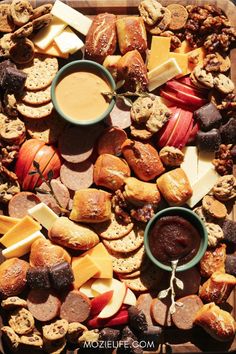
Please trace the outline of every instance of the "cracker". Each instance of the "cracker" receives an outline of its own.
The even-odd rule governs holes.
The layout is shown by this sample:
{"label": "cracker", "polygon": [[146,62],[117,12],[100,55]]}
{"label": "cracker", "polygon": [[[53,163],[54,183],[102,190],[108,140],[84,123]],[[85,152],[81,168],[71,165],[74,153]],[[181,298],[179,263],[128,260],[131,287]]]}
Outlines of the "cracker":
{"label": "cracker", "polygon": [[149,290],[153,290],[158,288],[162,279],[163,275],[164,274],[162,270],[157,267],[153,265],[149,266],[146,270],[142,271],[138,277],[127,279],[120,277],[120,280],[126,284],[128,288],[129,288],[134,291],[144,292]]}
{"label": "cracker", "polygon": [[114,240],[119,239],[123,237],[132,231],[133,227],[133,223],[125,224],[124,224],[120,221],[117,220],[116,216],[113,212],[110,220],[103,223],[100,223],[94,226],[94,227],[101,238],[108,240]]}
{"label": "cracker", "polygon": [[38,91],[25,91],[21,99],[24,103],[31,105],[40,105],[45,104],[51,101],[51,86],[50,86]]}
{"label": "cracker", "polygon": [[35,106],[26,105],[25,103],[21,102],[17,104],[17,109],[20,114],[28,118],[35,119],[40,119],[48,116],[51,114],[53,107],[53,106],[52,102],[49,102],[49,103],[45,105]]}
{"label": "cracker", "polygon": [[64,120],[59,117],[55,111],[53,111],[51,115],[45,118],[41,119],[25,119],[25,123],[26,129],[28,133],[31,137],[42,141],[46,143],[47,144],[52,144],[57,142],[62,132],[65,127],[66,123]]}
{"label": "cracker", "polygon": [[58,70],[58,60],[54,57],[47,56],[39,54],[37,54],[29,65],[25,66],[21,66],[20,69],[27,74],[27,80],[26,78],[25,89],[33,91],[37,90],[41,90],[45,88],[50,85]]}
{"label": "cracker", "polygon": [[141,248],[131,253],[127,254],[115,252],[109,252],[112,258],[113,271],[118,273],[121,274],[125,274],[133,272],[140,268],[145,255],[144,250],[144,246],[141,247]]}
{"label": "cracker", "polygon": [[115,240],[103,240],[104,245],[108,248],[107,249],[113,252],[117,252],[126,253],[132,252],[139,248],[143,243],[143,235],[138,232],[134,232],[133,229],[130,233],[123,237],[119,239]]}
{"label": "cracker", "polygon": [[150,268],[150,262],[145,255],[144,257],[141,264],[140,268],[129,273],[119,273],[118,276],[124,279],[131,279],[136,278],[140,276],[141,272],[145,271],[149,266]]}

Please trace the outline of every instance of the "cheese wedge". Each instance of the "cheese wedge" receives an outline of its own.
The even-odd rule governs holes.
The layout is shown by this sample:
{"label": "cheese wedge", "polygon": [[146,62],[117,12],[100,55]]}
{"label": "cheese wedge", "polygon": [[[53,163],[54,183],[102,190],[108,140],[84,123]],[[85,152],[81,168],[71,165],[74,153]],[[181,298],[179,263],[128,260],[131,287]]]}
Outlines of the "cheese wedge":
{"label": "cheese wedge", "polygon": [[175,59],[172,58],[155,68],[149,72],[148,73],[148,81],[149,79],[148,87],[148,91],[152,91],[159,87],[165,83],[169,80],[182,73],[182,71]]}
{"label": "cheese wedge", "polygon": [[59,19],[79,32],[86,36],[91,25],[92,21],[92,20],[82,14],[78,11],[67,5],[63,2],[59,0],[56,0],[52,8],[51,13],[51,14],[55,16]]}
{"label": "cheese wedge", "polygon": [[193,191],[193,195],[192,196],[187,202],[188,206],[192,208],[209,192],[217,181],[219,177],[219,174],[214,170],[216,169],[209,169],[208,171],[201,176],[201,178],[196,181],[192,187]]}
{"label": "cheese wedge", "polygon": [[53,42],[54,38],[58,35],[64,30],[67,25],[66,23],[54,16],[51,22],[48,26],[47,26],[43,28],[34,36],[32,40],[37,47],[44,50]]}
{"label": "cheese wedge", "polygon": [[94,278],[111,278],[113,277],[113,273],[112,260],[110,256],[110,258],[106,258],[92,257],[96,264],[99,268],[99,272],[94,275]]}
{"label": "cheese wedge", "polygon": [[84,45],[83,41],[68,27],[66,27],[66,28],[64,31],[54,38],[54,41],[59,49],[63,54],[73,54],[82,48]]}
{"label": "cheese wedge", "polygon": [[22,240],[10,246],[2,251],[2,255],[6,258],[10,258],[17,257],[17,258],[21,257],[30,252],[31,246],[33,242],[39,238],[45,238],[41,232],[40,231],[36,231],[36,232]]}
{"label": "cheese wedge", "polygon": [[203,175],[209,171],[209,170],[214,169],[214,167],[212,163],[212,161],[215,157],[215,153],[213,152],[207,152],[199,151],[198,156],[198,179],[202,177]]}
{"label": "cheese wedge", "polygon": [[78,257],[78,259],[74,260],[72,260],[72,268],[74,275],[75,280],[74,281],[74,286],[77,290],[79,288],[90,279],[97,273],[101,270],[99,268],[93,259],[90,255],[87,255],[83,257]]}
{"label": "cheese wedge", "polygon": [[178,76],[183,76],[187,74],[188,72],[188,56],[187,54],[175,53],[171,53],[173,52],[169,53],[169,58],[174,58],[182,71],[181,75]]}
{"label": "cheese wedge", "polygon": [[100,242],[98,244],[84,253],[83,252],[83,256],[87,255],[87,254],[94,258],[94,257],[103,258],[107,258],[111,259],[111,257],[107,250],[103,244],[104,243]]}
{"label": "cheese wedge", "polygon": [[160,65],[169,59],[170,48],[171,38],[169,37],[152,36],[151,48],[149,54],[147,67],[149,71]]}
{"label": "cheese wedge", "polygon": [[[206,51],[204,47],[199,47],[187,53],[189,60],[188,66],[188,70],[187,74],[191,73],[197,65],[198,65],[202,66],[203,64],[204,59],[206,56]],[[190,58],[196,58],[196,62],[192,62],[192,59]]]}
{"label": "cheese wedge", "polygon": [[4,234],[10,230],[13,227],[20,221],[20,219],[14,218],[8,216],[2,215],[0,215],[0,234]]}
{"label": "cheese wedge", "polygon": [[41,229],[41,225],[37,222],[33,220],[30,216],[26,216],[20,220],[17,224],[6,233],[4,235],[0,240],[1,243],[6,247],[12,246],[18,242],[23,240],[35,232],[40,230]]}
{"label": "cheese wedge", "polygon": [[68,53],[62,53],[53,41],[45,50],[41,49],[35,45],[35,47],[34,48],[36,53],[40,53],[42,54],[49,55],[66,59],[70,56],[69,55]]}
{"label": "cheese wedge", "polygon": [[34,218],[36,220],[44,227],[48,230],[52,227],[53,223],[55,222],[58,217],[58,215],[51,210],[47,205],[43,203],[39,203],[32,208],[28,210],[28,214]]}
{"label": "cheese wedge", "polygon": [[184,156],[184,160],[182,164],[181,163],[181,167],[185,172],[188,178],[191,185],[192,186],[197,181],[198,177],[198,151],[196,146],[188,146],[183,149]]}

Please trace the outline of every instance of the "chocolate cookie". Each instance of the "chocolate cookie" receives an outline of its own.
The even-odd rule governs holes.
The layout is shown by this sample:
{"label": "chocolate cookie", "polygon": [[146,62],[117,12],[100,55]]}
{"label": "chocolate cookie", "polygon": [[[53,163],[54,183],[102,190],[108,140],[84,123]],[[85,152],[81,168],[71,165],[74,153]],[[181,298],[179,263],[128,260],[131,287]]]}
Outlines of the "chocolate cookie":
{"label": "chocolate cookie", "polygon": [[70,322],[68,326],[67,336],[66,336],[68,341],[73,344],[77,344],[78,342],[78,338],[82,335],[85,330],[88,330],[87,327],[82,324],[78,322]]}
{"label": "chocolate cookie", "polygon": [[162,148],[159,153],[160,158],[164,165],[174,167],[180,166],[181,164],[184,160],[184,156],[183,152],[179,149],[172,146],[167,146],[163,148]]}
{"label": "chocolate cookie", "polygon": [[207,230],[208,236],[208,246],[212,247],[217,245],[218,241],[220,241],[224,236],[222,228],[218,225],[213,223],[206,222],[208,223],[205,223],[205,226]]}
{"label": "chocolate cookie", "polygon": [[[20,144],[24,141],[26,132],[24,123],[18,118],[12,119],[10,120],[7,118],[4,119],[4,124],[0,126],[0,138],[7,142],[7,143],[14,144]],[[4,115],[0,114],[1,118]]]}
{"label": "chocolate cookie", "polygon": [[164,10],[161,4],[155,0],[144,0],[142,1],[141,1],[138,7],[140,14],[146,24],[153,26],[157,21],[159,21],[163,18],[164,14]]}
{"label": "chocolate cookie", "polygon": [[157,99],[154,101],[152,113],[146,123],[146,126],[147,130],[154,134],[155,133],[161,129],[163,125],[167,122],[171,115],[171,112],[166,105],[158,101],[160,100]]}
{"label": "chocolate cookie", "polygon": [[32,19],[38,18],[46,14],[50,13],[50,12],[52,8],[52,4],[48,3],[49,4],[44,4],[34,9],[33,10],[33,14],[31,18]]}
{"label": "chocolate cookie", "polygon": [[206,87],[213,88],[214,86],[214,79],[212,74],[201,67],[200,66],[196,66],[193,72],[193,74],[198,82]]}
{"label": "chocolate cookie", "polygon": [[15,308],[22,307],[26,308],[27,307],[27,303],[26,300],[20,298],[16,296],[11,296],[13,297],[9,297],[1,302],[1,307],[7,310],[10,310]]}
{"label": "chocolate cookie", "polygon": [[153,111],[153,107],[155,99],[155,96],[151,97],[147,96],[149,97],[140,97],[133,102],[130,113],[132,121],[138,124],[142,123],[146,123]]}
{"label": "chocolate cookie", "polygon": [[17,334],[24,335],[22,334],[27,334],[33,331],[34,327],[34,319],[32,315],[27,309],[23,308],[15,310],[10,316],[9,321],[10,328],[11,327]]}
{"label": "chocolate cookie", "polygon": [[49,25],[51,22],[53,17],[52,15],[48,13],[49,14],[45,14],[39,17],[32,20],[33,28],[35,31],[40,29],[44,27]]}
{"label": "chocolate cookie", "polygon": [[12,40],[20,40],[20,39],[29,37],[32,34],[33,30],[33,26],[32,22],[28,22],[28,23],[18,29],[12,33]]}
{"label": "chocolate cookie", "polygon": [[20,338],[11,327],[7,326],[3,326],[2,328],[1,326],[1,331],[3,335],[6,339],[10,346],[14,351],[17,350],[20,343]]}
{"label": "chocolate cookie", "polygon": [[23,335],[20,337],[20,341],[22,345],[23,344],[27,346],[31,346],[39,348],[42,348],[43,344],[43,340],[40,335],[39,333],[35,332],[24,335]]}

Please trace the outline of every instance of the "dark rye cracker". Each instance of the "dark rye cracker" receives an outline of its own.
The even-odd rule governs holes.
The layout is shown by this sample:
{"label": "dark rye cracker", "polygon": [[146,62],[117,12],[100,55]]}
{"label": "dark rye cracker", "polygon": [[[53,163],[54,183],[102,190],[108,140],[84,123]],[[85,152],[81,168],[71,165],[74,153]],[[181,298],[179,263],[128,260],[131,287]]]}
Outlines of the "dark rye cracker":
{"label": "dark rye cracker", "polygon": [[133,223],[125,224],[118,220],[117,220],[116,216],[113,212],[110,220],[103,223],[101,223],[94,225],[94,227],[101,238],[105,239],[106,240],[114,240],[119,239],[123,237],[132,231],[133,227]]}

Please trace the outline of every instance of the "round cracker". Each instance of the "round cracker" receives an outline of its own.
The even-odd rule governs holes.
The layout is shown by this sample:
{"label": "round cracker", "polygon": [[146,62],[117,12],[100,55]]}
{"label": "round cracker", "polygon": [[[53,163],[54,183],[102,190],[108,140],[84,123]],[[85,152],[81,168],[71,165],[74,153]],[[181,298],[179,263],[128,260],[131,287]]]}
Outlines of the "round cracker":
{"label": "round cracker", "polygon": [[116,216],[113,212],[110,220],[103,223],[99,223],[94,226],[96,230],[100,237],[107,240],[114,240],[119,239],[123,237],[132,231],[133,227],[133,223],[125,224],[118,220],[117,220]]}
{"label": "round cracker", "polygon": [[142,271],[138,277],[127,279],[120,277],[120,280],[126,284],[128,288],[129,288],[134,291],[144,292],[149,290],[153,290],[158,288],[162,279],[163,275],[163,271],[157,267],[150,265],[152,266],[148,267],[145,271]]}
{"label": "round cracker", "polygon": [[105,240],[104,238],[103,242],[107,249],[112,252],[128,253],[137,250],[143,243],[143,237],[140,233],[136,233],[132,230],[130,233],[123,237],[119,239],[115,240]]}
{"label": "round cracker", "polygon": [[127,254],[115,252],[109,252],[112,258],[113,271],[120,274],[128,274],[137,270],[141,267],[142,261],[143,263],[145,253],[144,250],[144,246],[142,246],[142,247],[135,251],[127,255]]}
{"label": "round cracker", "polygon": [[45,104],[51,101],[51,86],[50,86],[38,91],[25,91],[21,99],[24,103],[31,105],[40,105]]}
{"label": "round cracker", "polygon": [[60,118],[54,110],[51,115],[45,118],[39,119],[25,119],[25,123],[26,129],[31,138],[34,138],[42,141],[46,143],[47,144],[53,144],[57,142],[59,138],[59,137],[64,129],[66,124],[65,121]]}
{"label": "round cracker", "polygon": [[39,119],[44,118],[48,116],[52,113],[53,107],[53,106],[52,102],[49,102],[49,103],[45,105],[35,106],[26,105],[25,103],[21,102],[17,104],[17,111],[22,115],[28,118],[35,119]]}
{"label": "round cracker", "polygon": [[141,272],[145,271],[149,266],[150,268],[150,262],[145,255],[144,257],[141,264],[140,268],[129,273],[117,273],[118,275],[118,277],[122,277],[124,279],[131,279],[136,278],[140,276]]}
{"label": "round cracker", "polygon": [[54,57],[37,54],[31,63],[25,66],[21,66],[20,69],[27,74],[27,80],[26,78],[25,89],[33,91],[37,90],[41,90],[45,88],[50,85],[58,70],[58,62],[57,58]]}

